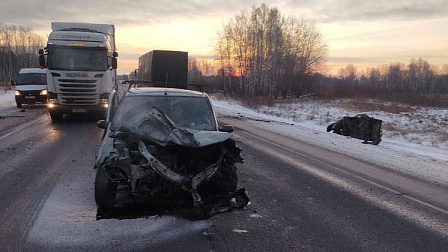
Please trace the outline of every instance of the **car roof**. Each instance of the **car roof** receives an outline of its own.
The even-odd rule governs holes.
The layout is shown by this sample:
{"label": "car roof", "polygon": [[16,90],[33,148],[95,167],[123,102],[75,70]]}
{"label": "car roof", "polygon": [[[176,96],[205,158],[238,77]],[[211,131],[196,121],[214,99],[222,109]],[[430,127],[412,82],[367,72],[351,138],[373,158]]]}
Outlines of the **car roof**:
{"label": "car roof", "polygon": [[19,74],[30,73],[46,73],[46,69],[42,68],[22,68],[19,72]]}
{"label": "car roof", "polygon": [[179,96],[200,97],[207,97],[209,96],[205,93],[192,90],[181,89],[171,88],[149,87],[132,87],[126,92],[125,96]]}

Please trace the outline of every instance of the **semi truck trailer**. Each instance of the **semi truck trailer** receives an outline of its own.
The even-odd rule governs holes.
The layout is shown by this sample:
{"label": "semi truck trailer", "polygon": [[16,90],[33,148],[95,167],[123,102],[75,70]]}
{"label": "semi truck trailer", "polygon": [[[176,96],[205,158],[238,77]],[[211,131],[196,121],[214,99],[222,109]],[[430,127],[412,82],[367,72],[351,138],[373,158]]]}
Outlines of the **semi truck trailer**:
{"label": "semi truck trailer", "polygon": [[153,50],[139,57],[138,80],[150,82],[152,86],[161,87],[187,88],[188,60],[188,52],[161,50]]}

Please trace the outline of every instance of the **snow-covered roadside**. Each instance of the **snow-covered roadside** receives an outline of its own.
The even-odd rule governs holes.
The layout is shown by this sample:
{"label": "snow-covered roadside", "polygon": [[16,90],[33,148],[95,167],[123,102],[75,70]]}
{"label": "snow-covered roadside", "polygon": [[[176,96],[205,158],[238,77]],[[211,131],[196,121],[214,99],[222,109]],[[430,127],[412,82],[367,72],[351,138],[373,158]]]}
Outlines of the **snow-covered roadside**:
{"label": "snow-covered roadside", "polygon": [[14,93],[12,90],[6,91],[0,89],[0,108],[3,107],[13,107],[16,105],[15,102],[14,97]]}
{"label": "snow-covered roadside", "polygon": [[[383,131],[383,140],[378,146],[367,144],[362,144],[361,140],[350,138],[332,133],[327,133],[326,128],[329,123],[325,117],[329,115],[337,116],[332,122],[348,115],[353,116],[353,112],[349,112],[332,107],[326,107],[322,104],[317,104],[311,101],[298,104],[297,107],[274,108],[262,107],[256,111],[244,107],[233,101],[219,99],[212,96],[212,102],[219,115],[238,116],[255,119],[249,121],[253,126],[271,130],[287,136],[336,151],[359,159],[378,164],[382,166],[445,185],[448,185],[448,158],[447,143],[443,142],[433,146],[426,146],[421,143],[414,143],[392,132]],[[398,115],[391,119],[387,118],[394,116],[381,113],[368,113],[376,118],[383,120],[405,121],[407,118],[402,118]],[[430,136],[417,136],[423,138],[427,138]],[[411,123],[407,121],[402,124]],[[438,113],[445,113],[445,110]],[[290,116],[295,113],[294,117]]]}

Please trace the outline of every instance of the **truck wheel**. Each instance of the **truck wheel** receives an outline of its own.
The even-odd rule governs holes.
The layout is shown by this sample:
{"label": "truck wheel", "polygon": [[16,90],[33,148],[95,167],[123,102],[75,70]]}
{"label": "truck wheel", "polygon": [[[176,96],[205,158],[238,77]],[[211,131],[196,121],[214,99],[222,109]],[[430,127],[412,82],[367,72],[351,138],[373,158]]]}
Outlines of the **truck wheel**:
{"label": "truck wheel", "polygon": [[63,114],[58,112],[50,112],[50,116],[53,121],[61,121],[63,118]]}
{"label": "truck wheel", "polygon": [[95,185],[94,189],[95,201],[98,206],[98,207],[109,208],[114,206],[117,188],[117,184],[116,184],[108,178],[105,169],[101,167],[96,170],[97,171],[95,179]]}
{"label": "truck wheel", "polygon": [[17,108],[22,108],[22,103],[20,102],[16,102]]}

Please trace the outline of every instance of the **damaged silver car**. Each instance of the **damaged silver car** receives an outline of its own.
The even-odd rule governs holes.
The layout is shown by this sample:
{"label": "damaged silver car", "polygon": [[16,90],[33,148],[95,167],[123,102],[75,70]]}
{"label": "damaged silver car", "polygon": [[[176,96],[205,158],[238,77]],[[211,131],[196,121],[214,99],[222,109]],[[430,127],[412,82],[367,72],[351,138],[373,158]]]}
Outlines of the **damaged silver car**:
{"label": "damaged silver car", "polygon": [[201,207],[212,201],[216,203],[209,211],[225,211],[233,207],[242,207],[248,203],[248,199],[243,189],[237,191],[237,163],[242,163],[241,150],[232,138],[233,126],[218,127],[217,119],[208,96],[204,93],[190,90],[169,88],[135,87],[129,89],[120,100],[117,93],[112,93],[106,119],[97,123],[106,130],[103,139],[95,165],[97,171],[95,181],[95,201],[99,207],[108,208],[116,205],[116,196],[121,193],[142,198],[156,206],[188,206]]}

